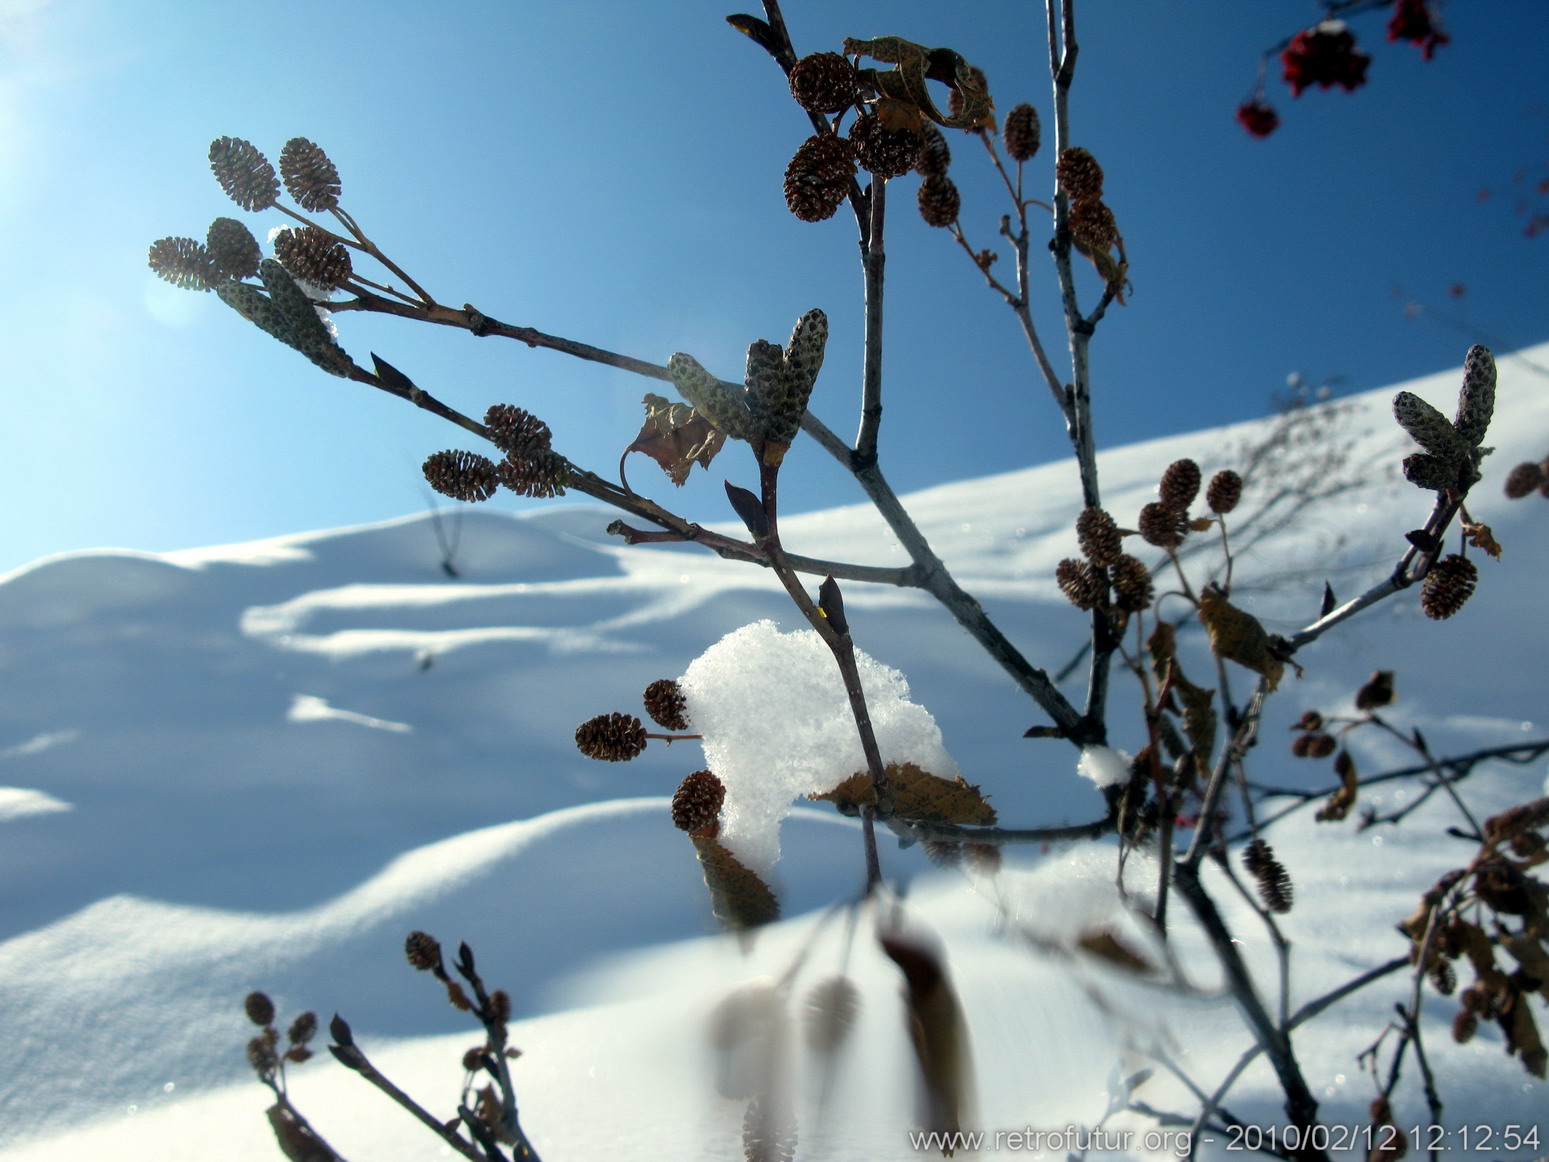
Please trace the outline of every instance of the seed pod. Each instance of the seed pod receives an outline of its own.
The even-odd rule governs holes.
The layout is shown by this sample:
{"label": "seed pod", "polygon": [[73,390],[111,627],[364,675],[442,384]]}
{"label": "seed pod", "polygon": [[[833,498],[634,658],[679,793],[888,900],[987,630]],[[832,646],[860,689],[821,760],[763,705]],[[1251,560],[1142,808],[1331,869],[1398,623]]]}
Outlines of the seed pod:
{"label": "seed pod", "polygon": [[1268,911],[1281,914],[1291,911],[1293,892],[1291,882],[1285,868],[1274,857],[1273,849],[1262,839],[1255,839],[1244,849],[1242,857],[1245,867],[1256,879],[1261,900]]}
{"label": "seed pod", "polygon": [[848,133],[861,167],[880,178],[887,179],[901,176],[913,168],[921,146],[921,135],[909,129],[888,129],[877,114],[867,113],[856,119]]}
{"label": "seed pod", "polygon": [[183,289],[209,290],[216,281],[216,272],[206,246],[191,238],[181,237],[166,237],[153,242],[149,249],[148,264],[157,276]]}
{"label": "seed pod", "polygon": [[1215,514],[1224,515],[1233,511],[1240,501],[1243,485],[1242,477],[1233,470],[1221,470],[1214,474],[1207,488],[1206,495],[1206,505]]}
{"label": "seed pod", "polygon": [[1394,673],[1390,671],[1375,671],[1357,693],[1355,699],[1355,707],[1362,712],[1390,705],[1394,700]]}
{"label": "seed pod", "polygon": [[1071,236],[1079,246],[1089,252],[1106,254],[1117,244],[1119,236],[1113,212],[1098,198],[1073,200],[1068,220]]}
{"label": "seed pod", "polygon": [[275,1018],[276,1010],[272,999],[264,992],[256,990],[247,994],[244,1000],[244,1009],[250,1021],[255,1025],[261,1027],[269,1025]]}
{"label": "seed pod", "polygon": [[929,226],[937,228],[947,228],[958,220],[961,207],[961,198],[956,186],[945,174],[932,174],[923,180],[917,192],[917,204],[923,221]]}
{"label": "seed pod", "polygon": [[1029,161],[1037,152],[1041,142],[1041,127],[1036,109],[1031,104],[1017,104],[1007,115],[1003,131],[1003,138],[1008,154],[1018,163]]}
{"label": "seed pod", "polygon": [[264,155],[249,142],[239,138],[223,137],[212,141],[209,152],[210,166],[224,192],[243,209],[252,212],[271,208],[277,200],[280,184],[274,168]]}
{"label": "seed pod", "polygon": [[1337,748],[1337,740],[1325,732],[1318,731],[1298,735],[1293,741],[1291,749],[1295,757],[1319,759],[1325,758],[1334,753]]}
{"label": "seed pod", "polygon": [[1458,554],[1452,554],[1435,563],[1422,584],[1420,604],[1427,617],[1438,620],[1450,618],[1461,609],[1473,592],[1477,582],[1477,567],[1466,558]]}
{"label": "seed pod", "polygon": [[321,148],[307,139],[298,137],[289,140],[282,148],[280,159],[280,169],[286,189],[301,208],[311,213],[336,208],[341,188],[336,168]]}
{"label": "seed pod", "polygon": [[921,130],[921,146],[913,169],[923,177],[946,176],[951,158],[950,147],[945,137],[933,123],[924,120]]}
{"label": "seed pod", "polygon": [[1183,513],[1160,502],[1153,502],[1143,506],[1138,519],[1138,528],[1141,535],[1147,542],[1157,547],[1174,548],[1181,544],[1188,531],[1187,521]]}
{"label": "seed pod", "polygon": [[652,720],[665,729],[673,731],[685,731],[690,728],[686,712],[686,699],[680,686],[675,679],[660,679],[650,683],[645,690],[643,698],[645,707]]}
{"label": "seed pod", "polygon": [[1493,415],[1497,374],[1496,363],[1490,350],[1481,344],[1470,347],[1465,359],[1463,381],[1454,423],[1458,435],[1471,446],[1478,448],[1486,434]]}
{"label": "seed pod", "polygon": [[487,409],[484,419],[490,440],[504,452],[519,452],[546,451],[551,448],[552,432],[546,423],[528,411],[514,405],[496,404]]}
{"label": "seed pod", "polygon": [[1197,496],[1201,483],[1202,475],[1197,462],[1186,458],[1172,462],[1162,475],[1158,490],[1160,503],[1180,512],[1186,512]]}
{"label": "seed pod", "polygon": [[1130,613],[1139,612],[1150,607],[1153,600],[1154,591],[1150,573],[1143,562],[1131,555],[1121,554],[1112,567],[1111,577],[1116,596],[1116,604],[1120,610]]}
{"label": "seed pod", "polygon": [[1115,522],[1105,510],[1095,507],[1086,507],[1078,517],[1076,524],[1078,543],[1083,554],[1091,564],[1100,568],[1114,564],[1122,553],[1122,540]]}
{"label": "seed pod", "polygon": [[1073,201],[1094,200],[1099,199],[1103,192],[1104,175],[1100,165],[1089,151],[1080,147],[1072,147],[1061,150],[1056,165],[1056,178],[1060,187]]}
{"label": "seed pod", "polygon": [[210,261],[218,278],[237,279],[253,277],[258,275],[262,256],[260,246],[246,226],[234,219],[222,217],[214,220],[207,233],[207,248]]}
{"label": "seed pod", "polygon": [[1479,1023],[1479,1018],[1475,1013],[1466,1008],[1460,1008],[1454,1016],[1451,1027],[1452,1039],[1459,1044],[1466,1044],[1473,1038],[1477,1031]]}
{"label": "seed pod", "polygon": [[795,216],[804,221],[817,222],[831,217],[848,196],[855,173],[854,149],[850,142],[832,133],[825,133],[808,138],[797,150],[785,172],[784,191],[788,207]]}
{"label": "seed pod", "polygon": [[410,933],[405,942],[405,953],[410,964],[418,971],[438,972],[442,966],[442,957],[439,942],[425,932],[417,930]]}
{"label": "seed pod", "polygon": [[1511,499],[1519,499],[1538,489],[1544,484],[1546,479],[1543,466],[1536,462],[1522,462],[1513,467],[1508,474],[1504,486],[1505,495]]}
{"label": "seed pod", "polygon": [[761,429],[746,405],[745,392],[732,393],[732,389],[710,373],[691,356],[676,352],[670,357],[668,365],[669,375],[682,396],[710,423],[729,436],[747,441],[761,437]]}
{"label": "seed pod", "polygon": [[596,716],[576,728],[575,739],[578,749],[590,758],[609,762],[630,761],[645,750],[647,741],[644,727],[637,717],[615,712]]}
{"label": "seed pod", "polygon": [[1056,581],[1064,595],[1079,609],[1091,610],[1099,604],[1108,587],[1108,582],[1102,571],[1086,561],[1071,559],[1062,559],[1056,567]]}
{"label": "seed pod", "polygon": [[287,228],[274,235],[275,256],[296,278],[332,290],[349,281],[353,274],[351,260],[345,246],[325,231],[313,226]]}
{"label": "seed pod", "polygon": [[1401,464],[1404,477],[1417,487],[1431,491],[1444,492],[1460,484],[1459,461],[1450,461],[1423,452],[1407,455]]}
{"label": "seed pod", "polygon": [[302,1046],[309,1042],[316,1033],[318,1028],[318,1019],[316,1013],[312,1011],[304,1011],[293,1020],[287,1032],[287,1039],[293,1046]]}
{"label": "seed pod", "polygon": [[677,789],[672,799],[671,812],[674,825],[685,832],[699,832],[715,823],[725,800],[725,788],[720,779],[708,770],[700,770],[687,775]]}
{"label": "seed pod", "polygon": [[1463,461],[1470,449],[1449,420],[1426,401],[1407,391],[1401,391],[1394,396],[1393,407],[1396,420],[1413,439],[1439,460],[1452,464]]}
{"label": "seed pod", "polygon": [[846,56],[832,52],[819,52],[802,58],[793,66],[789,75],[789,84],[793,96],[802,107],[811,113],[836,114],[852,106],[859,99],[859,80],[857,68]]}
{"label": "seed pod", "polygon": [[488,499],[497,491],[500,481],[494,463],[480,454],[461,450],[445,450],[433,454],[425,460],[422,468],[426,481],[438,492],[449,497],[468,502],[480,502]]}

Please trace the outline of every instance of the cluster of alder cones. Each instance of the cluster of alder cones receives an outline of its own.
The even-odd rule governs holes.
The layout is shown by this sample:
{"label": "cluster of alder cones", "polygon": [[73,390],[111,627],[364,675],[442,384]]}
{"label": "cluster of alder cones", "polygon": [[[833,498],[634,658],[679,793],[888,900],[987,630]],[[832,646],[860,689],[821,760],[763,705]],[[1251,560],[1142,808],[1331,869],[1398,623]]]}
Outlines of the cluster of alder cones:
{"label": "cluster of alder cones", "polygon": [[[923,220],[933,227],[947,228],[957,221],[962,198],[948,173],[952,153],[944,135],[931,121],[901,115],[884,101],[869,106],[864,99],[860,71],[851,59],[837,52],[819,52],[800,59],[788,77],[793,97],[807,112],[831,117],[857,110],[846,136],[834,129],[808,137],[798,149],[785,170],[784,189],[788,207],[801,220],[814,222],[829,219],[850,194],[859,167],[879,179],[898,178],[912,170],[922,177],[916,201]],[[1019,104],[1007,115],[1001,137],[1008,155],[1019,164],[1029,160],[1037,153],[1042,138],[1038,116],[1032,105]],[[962,95],[954,88],[949,102],[952,117],[962,115]],[[986,134],[994,129],[993,119],[988,116],[968,131]],[[982,87],[983,74],[973,70]]]}

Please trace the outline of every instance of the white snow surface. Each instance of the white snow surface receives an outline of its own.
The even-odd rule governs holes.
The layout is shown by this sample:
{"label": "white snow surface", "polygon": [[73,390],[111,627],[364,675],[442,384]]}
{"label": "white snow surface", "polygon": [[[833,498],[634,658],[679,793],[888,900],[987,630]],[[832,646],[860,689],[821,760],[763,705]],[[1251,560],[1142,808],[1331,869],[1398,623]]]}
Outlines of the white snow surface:
{"label": "white snow surface", "polygon": [[[749,674],[742,654],[715,662],[725,634],[751,654],[802,649],[806,629],[768,573],[679,548],[626,548],[604,535],[609,513],[562,507],[516,517],[477,507],[464,512],[455,579],[444,572],[427,517],[179,553],[93,551],[51,557],[0,579],[0,1162],[266,1160],[280,1157],[263,1113],[270,1099],[244,1063],[243,994],[262,987],[288,1019],[303,1009],[344,1015],[371,1059],[440,1117],[450,1117],[464,1083],[458,1060],[479,1032],[401,954],[409,930],[472,945],[488,983],[511,991],[522,1121],[545,1160],[740,1157],[743,1103],[719,1096],[704,1033],[708,1010],[745,981],[769,976],[793,1012],[818,980],[846,972],[862,1001],[849,1047],[831,1059],[798,1050],[799,1158],[882,1161],[932,1156],[909,1145],[911,1056],[895,967],[877,950],[877,925],[903,923],[939,942],[972,1044],[972,1125],[993,1132],[1094,1127],[1133,1077],[1136,1097],[1158,1112],[1196,1109],[1186,1084],[1214,1087],[1251,1044],[1200,935],[1181,921],[1173,950],[1188,988],[1118,968],[1080,943],[1105,932],[1155,967],[1163,954],[1124,902],[1155,891],[1151,861],[1131,855],[1120,892],[1111,845],[1012,848],[998,877],[938,869],[885,841],[881,859],[905,897],[851,911],[864,871],[856,822],[800,805],[781,824],[775,878],[786,918],[745,941],[716,936],[692,846],[669,822],[668,795],[702,759],[697,743],[654,744],[632,764],[592,763],[574,750],[574,726],[598,712],[633,711],[650,680],[685,674],[711,763],[748,763],[733,798],[751,804],[760,750],[775,771],[762,819],[778,818],[802,787],[854,762],[805,739],[808,715],[848,713],[808,668]],[[1502,358],[1492,455],[1469,506],[1506,547],[1501,561],[1480,560],[1479,593],[1453,620],[1430,623],[1409,593],[1375,607],[1303,652],[1270,704],[1249,771],[1264,786],[1331,789],[1329,763],[1290,758],[1288,727],[1308,709],[1340,714],[1373,669],[1396,671],[1398,699],[1385,718],[1445,754],[1549,736],[1543,673],[1549,509],[1540,497],[1505,501],[1499,483],[1511,465],[1549,452],[1549,390],[1518,363]],[[1043,714],[921,593],[846,583],[845,608],[879,703],[892,705],[911,741],[986,790],[1007,827],[1089,821],[1104,807],[1065,743],[1022,737]],[[1437,794],[1398,827],[1314,823],[1311,809],[1285,813],[1267,831],[1295,886],[1297,906],[1279,921],[1295,965],[1283,1001],[1292,1009],[1408,949],[1394,928],[1437,877],[1478,849],[1445,833],[1457,812]],[[1233,599],[1280,633],[1316,618],[1325,578],[1343,600],[1387,574],[1431,506],[1395,469],[1413,447],[1391,419],[1392,388],[1351,399],[1339,426],[1357,479],[1316,514],[1254,541],[1252,515],[1279,480],[1251,488],[1234,520]],[[906,499],[924,532],[1013,642],[1052,675],[1078,659],[1087,626],[1053,585],[1055,563],[1075,553],[1076,473],[1067,461],[932,489]],[[1508,1057],[1493,1026],[1459,1047],[1445,1033],[1456,1001],[1427,993],[1427,1050],[1449,1126],[1537,1127],[1539,1145],[1488,1157],[1541,1158],[1549,1151],[1545,1086]],[[441,1158],[441,1143],[325,1052],[289,1072],[294,1100],[350,1162]],[[1364,1127],[1374,1086],[1357,1061],[1409,993],[1405,972],[1352,994],[1295,1035],[1304,1068],[1329,1125]],[[1226,468],[1269,422],[1115,448],[1100,457],[1106,506],[1126,525],[1175,457]],[[809,556],[897,565],[903,556],[874,512],[853,506],[781,520],[787,546]],[[1460,788],[1478,819],[1548,791],[1545,760],[1480,764]],[[1276,951],[1235,891],[1206,869],[1244,956],[1276,1006]],[[1259,1060],[1225,1097],[1237,1116],[1282,1125],[1275,1083]],[[1147,740],[1135,685],[1115,673],[1111,746],[1133,752]],[[1170,1158],[1155,1119],[1124,1112],[1102,1124],[1130,1138],[1108,1157]],[[1363,773],[1410,764],[1409,751],[1373,730],[1348,739]],[[753,700],[764,735],[712,728],[718,698]],[[1403,1125],[1430,1120],[1412,1061],[1393,1097]],[[1218,681],[1199,631],[1181,629],[1180,654],[1196,684]],[[1450,415],[1460,370],[1405,385]],[[1360,804],[1389,811],[1414,802],[1413,782],[1372,786]],[[1035,1155],[1007,1137],[980,1157]],[[810,694],[780,687],[791,672],[814,677]],[[1080,704],[1084,665],[1060,685]],[[1239,699],[1253,676],[1226,665]],[[1202,1156],[1240,1159],[1219,1137]],[[1187,558],[1198,585],[1212,555]],[[703,690],[704,672],[742,692]]]}

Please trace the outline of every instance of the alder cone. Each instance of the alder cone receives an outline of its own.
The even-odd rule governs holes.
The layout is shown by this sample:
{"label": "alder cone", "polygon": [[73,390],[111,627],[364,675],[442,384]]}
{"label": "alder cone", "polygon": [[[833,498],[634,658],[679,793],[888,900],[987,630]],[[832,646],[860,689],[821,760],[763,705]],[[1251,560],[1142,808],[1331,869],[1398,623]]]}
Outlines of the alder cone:
{"label": "alder cone", "polygon": [[301,208],[310,213],[336,208],[341,190],[339,175],[334,165],[321,148],[306,138],[291,138],[282,148],[280,159],[280,170],[286,189]]}
{"label": "alder cone", "polygon": [[272,165],[262,153],[247,140],[222,136],[211,143],[209,154],[211,169],[225,193],[243,209],[252,212],[270,208],[276,203],[281,183]]}
{"label": "alder cone", "polygon": [[283,230],[275,236],[274,245],[277,259],[298,279],[331,289],[337,289],[350,279],[353,273],[351,261],[344,245],[319,228],[310,225]]}
{"label": "alder cone", "polygon": [[1179,459],[1168,466],[1164,472],[1159,485],[1159,499],[1164,505],[1181,512],[1186,511],[1196,498],[1201,485],[1202,473],[1197,463],[1191,459]]}
{"label": "alder cone", "polygon": [[854,151],[850,143],[830,133],[809,137],[797,150],[787,168],[784,180],[784,191],[788,207],[795,216],[804,221],[817,222],[831,217],[847,197],[855,174]]}
{"label": "alder cone", "polygon": [[1080,147],[1070,147],[1061,151],[1056,166],[1056,178],[1061,188],[1073,201],[1094,200],[1099,199],[1103,192],[1104,174],[1100,165],[1089,151]]}
{"label": "alder cone", "polygon": [[1037,153],[1041,143],[1041,125],[1036,109],[1029,104],[1023,103],[1016,106],[1008,113],[1003,130],[1003,138],[1008,154],[1017,162],[1029,161]]}
{"label": "alder cone", "polygon": [[1069,217],[1069,226],[1073,239],[1089,252],[1107,253],[1117,244],[1119,236],[1115,218],[1110,208],[1099,198],[1072,199]]}
{"label": "alder cone", "polygon": [[725,788],[720,779],[708,770],[699,770],[685,777],[673,796],[671,810],[674,825],[685,832],[699,832],[715,823],[725,800]]}
{"label": "alder cone", "polygon": [[1457,613],[1470,597],[1477,583],[1477,567],[1466,558],[1458,554],[1452,554],[1437,562],[1423,581],[1420,602],[1423,613],[1435,620],[1448,619]]}
{"label": "alder cone", "polygon": [[500,482],[495,463],[480,454],[457,450],[445,450],[433,454],[424,461],[423,472],[426,480],[437,492],[455,499],[471,502],[486,500],[495,493]]}
{"label": "alder cone", "polygon": [[914,167],[917,173],[925,177],[946,175],[950,164],[951,156],[949,145],[945,137],[935,125],[927,121],[922,123],[920,148]]}
{"label": "alder cone", "polygon": [[1140,534],[1149,544],[1164,548],[1175,548],[1182,543],[1187,531],[1186,519],[1183,513],[1162,502],[1152,502],[1144,506],[1140,513],[1138,522]]}
{"label": "alder cone", "polygon": [[1242,478],[1237,472],[1230,470],[1221,470],[1213,476],[1206,490],[1206,504],[1211,511],[1219,515],[1226,515],[1235,509],[1240,501],[1243,488]]}
{"label": "alder cone", "polygon": [[615,712],[593,717],[580,725],[575,732],[576,745],[581,752],[591,758],[609,762],[630,761],[645,750],[647,739],[643,725],[637,717]]}
{"label": "alder cone", "polygon": [[207,251],[217,277],[231,279],[251,278],[258,275],[262,258],[261,248],[247,227],[235,219],[220,217],[213,221],[207,233]]}
{"label": "alder cone", "polygon": [[951,226],[959,217],[961,205],[960,194],[950,178],[943,174],[927,176],[921,183],[917,196],[919,211],[924,222],[931,227],[943,228]]}
{"label": "alder cone", "polygon": [[1086,507],[1078,517],[1076,525],[1079,546],[1084,556],[1095,566],[1104,567],[1114,564],[1122,553],[1122,539],[1116,524],[1110,514],[1098,507]]}
{"label": "alder cone", "polygon": [[789,82],[792,95],[803,108],[813,113],[832,114],[841,112],[855,103],[859,96],[859,79],[856,67],[846,56],[832,52],[820,52],[803,57],[793,67],[789,76]]}
{"label": "alder cone", "polygon": [[686,711],[686,699],[678,682],[673,679],[659,679],[649,684],[644,692],[643,699],[646,711],[652,720],[665,729],[675,731],[685,731],[690,729]]}
{"label": "alder cone", "polygon": [[901,176],[912,169],[920,153],[921,139],[919,133],[906,129],[893,130],[887,128],[876,114],[864,114],[852,124],[849,135],[862,168],[881,178],[892,178]]}

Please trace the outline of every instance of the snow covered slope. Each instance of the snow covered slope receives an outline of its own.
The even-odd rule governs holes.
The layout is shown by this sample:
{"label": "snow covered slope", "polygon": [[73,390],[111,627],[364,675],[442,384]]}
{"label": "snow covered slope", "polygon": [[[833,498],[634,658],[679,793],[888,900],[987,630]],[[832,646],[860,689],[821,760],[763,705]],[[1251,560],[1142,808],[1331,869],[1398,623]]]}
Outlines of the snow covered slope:
{"label": "snow covered slope", "polygon": [[[429,518],[181,553],[89,552],[50,558],[0,579],[0,1159],[277,1158],[243,1052],[242,994],[264,987],[286,1012],[340,1010],[395,1077],[450,1112],[471,1030],[401,958],[402,936],[414,927],[473,944],[489,979],[513,992],[524,1121],[546,1158],[736,1156],[738,1105],[716,1102],[696,1063],[696,1023],[720,989],[752,972],[781,972],[800,951],[834,969],[843,925],[800,918],[853,895],[862,871],[852,823],[803,808],[785,826],[778,876],[789,920],[761,937],[751,955],[714,938],[694,855],[666,818],[666,795],[703,760],[696,743],[656,744],[632,764],[592,763],[574,749],[574,726],[598,712],[635,711],[648,681],[678,674],[725,633],[763,618],[800,628],[770,576],[687,549],[625,548],[603,535],[606,513],[560,507],[520,518],[481,508],[464,512],[456,579],[444,574]],[[942,934],[971,1013],[984,1126],[1093,1124],[1102,1115],[1110,1084],[1164,1045],[1212,1084],[1246,1043],[1226,1003],[1155,996],[995,935],[1029,925],[1045,944],[1114,909],[1108,856],[1026,853],[996,882],[940,874],[922,880],[910,908]],[[1274,700],[1254,773],[1268,783],[1325,784],[1328,770],[1284,755],[1284,727],[1309,707],[1338,710],[1374,668],[1398,671],[1397,726],[1421,725],[1439,752],[1549,734],[1543,673],[1549,506],[1500,498],[1506,468],[1549,452],[1549,390],[1504,359],[1491,458],[1473,510],[1506,546],[1501,562],[1482,562],[1479,596],[1452,622],[1429,623],[1406,594],[1304,652],[1306,675]],[[1102,805],[1064,746],[1020,737],[1041,716],[935,604],[917,594],[849,584],[845,599],[858,646],[905,675],[957,764],[1015,826],[1093,818]],[[1064,463],[927,490],[908,504],[956,574],[1033,660],[1055,672],[1078,653],[1084,625],[1053,586],[1055,562],[1075,551],[1073,468]],[[1276,630],[1313,620],[1325,575],[1348,597],[1390,568],[1430,499],[1393,474],[1408,441],[1390,420],[1391,389],[1353,399],[1339,425],[1354,483],[1309,519],[1246,550],[1234,576],[1243,601]],[[1275,841],[1301,892],[1286,929],[1298,945],[1301,998],[1404,949],[1391,928],[1455,853],[1420,819],[1382,837],[1295,821]],[[832,1099],[893,1112],[817,1123],[809,1157],[910,1158],[895,971],[859,938],[852,966],[868,997],[856,1061]],[[354,1161],[425,1157],[437,1144],[355,1079],[324,1059],[293,1071],[299,1102]],[[1106,505],[1130,522],[1169,460],[1192,455],[1209,473],[1263,437],[1269,422],[1113,450],[1102,457]],[[1456,1108],[1523,1122],[1545,1093],[1485,1033],[1473,1046],[1435,1051],[1469,1063],[1448,1085]],[[1360,1120],[1367,1099],[1352,1056],[1377,1034],[1395,996],[1372,993],[1307,1054],[1337,1120]],[[902,560],[874,513],[844,507],[781,522],[793,551],[880,564]],[[1483,812],[1545,792],[1543,763],[1476,775]],[[1450,372],[1408,387],[1450,413],[1459,374]],[[1395,746],[1361,738],[1354,745],[1364,771],[1406,760]],[[1115,745],[1138,743],[1140,717],[1116,711]],[[1261,1078],[1240,1105],[1275,1122]],[[917,853],[886,851],[890,872],[919,875]]]}

